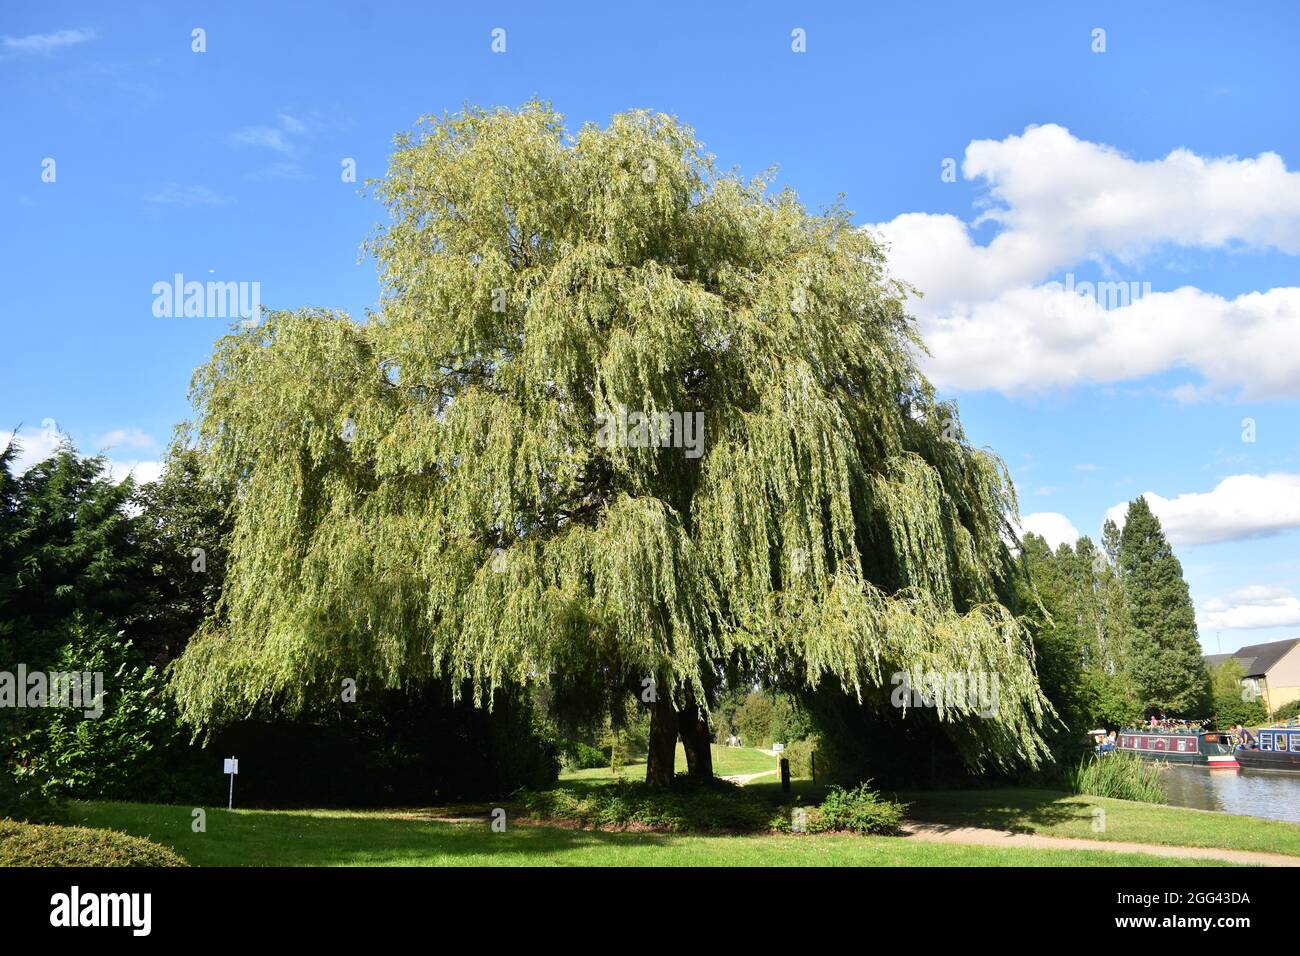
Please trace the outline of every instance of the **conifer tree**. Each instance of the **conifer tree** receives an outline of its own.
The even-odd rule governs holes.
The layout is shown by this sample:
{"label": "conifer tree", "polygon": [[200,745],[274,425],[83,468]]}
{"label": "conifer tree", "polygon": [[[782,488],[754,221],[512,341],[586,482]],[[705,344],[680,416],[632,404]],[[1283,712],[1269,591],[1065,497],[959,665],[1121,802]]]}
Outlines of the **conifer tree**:
{"label": "conifer tree", "polygon": [[1209,681],[1198,638],[1194,609],[1180,563],[1145,499],[1140,497],[1130,502],[1120,541],[1119,556],[1132,627],[1128,661],[1143,706],[1147,712],[1190,717],[1207,716]]}

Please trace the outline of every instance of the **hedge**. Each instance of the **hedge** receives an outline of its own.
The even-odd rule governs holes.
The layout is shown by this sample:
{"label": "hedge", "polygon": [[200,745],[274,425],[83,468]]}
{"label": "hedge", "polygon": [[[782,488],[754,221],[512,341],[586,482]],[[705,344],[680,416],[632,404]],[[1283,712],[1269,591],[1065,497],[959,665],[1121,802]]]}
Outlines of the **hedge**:
{"label": "hedge", "polygon": [[89,866],[102,867],[177,867],[190,865],[172,849],[145,839],[110,830],[68,826],[34,824],[5,819],[0,821],[0,866],[23,867]]}

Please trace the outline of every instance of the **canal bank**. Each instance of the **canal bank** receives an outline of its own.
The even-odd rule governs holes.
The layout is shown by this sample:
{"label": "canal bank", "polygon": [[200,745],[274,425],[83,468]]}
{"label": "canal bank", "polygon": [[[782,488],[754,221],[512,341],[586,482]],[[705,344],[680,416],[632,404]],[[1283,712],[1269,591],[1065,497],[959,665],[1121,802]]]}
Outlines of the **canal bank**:
{"label": "canal bank", "polygon": [[1164,805],[1027,788],[899,793],[898,798],[911,804],[907,818],[916,822],[1068,838],[1247,851],[1300,857],[1300,823],[1178,806]]}

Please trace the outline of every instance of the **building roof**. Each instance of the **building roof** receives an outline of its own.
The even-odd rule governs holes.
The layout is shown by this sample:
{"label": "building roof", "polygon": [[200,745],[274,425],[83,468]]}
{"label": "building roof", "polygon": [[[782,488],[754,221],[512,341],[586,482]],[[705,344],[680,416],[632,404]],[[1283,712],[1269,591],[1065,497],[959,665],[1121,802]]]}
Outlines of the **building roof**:
{"label": "building roof", "polygon": [[1230,658],[1235,658],[1242,666],[1247,677],[1263,676],[1280,660],[1300,643],[1300,638],[1246,646],[1231,654],[1204,655],[1204,660],[1207,667],[1213,667]]}

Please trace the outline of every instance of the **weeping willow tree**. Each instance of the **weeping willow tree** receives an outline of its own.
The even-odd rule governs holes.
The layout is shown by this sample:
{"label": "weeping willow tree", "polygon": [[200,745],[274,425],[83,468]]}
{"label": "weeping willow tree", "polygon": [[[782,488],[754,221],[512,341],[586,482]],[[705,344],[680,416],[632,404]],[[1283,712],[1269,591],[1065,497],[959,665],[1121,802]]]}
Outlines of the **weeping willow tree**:
{"label": "weeping willow tree", "polygon": [[[192,641],[173,677],[186,716],[203,726],[268,705],[295,710],[348,677],[389,687],[440,679],[489,705],[496,690],[543,680],[560,696],[611,703],[634,691],[652,706],[648,783],[670,784],[678,736],[693,774],[712,775],[705,709],[724,663],[742,655],[814,687],[827,680],[860,697],[904,670],[998,674],[997,712],[979,715],[966,700],[939,701],[938,714],[975,764],[1039,760],[1044,709],[1026,633],[995,597],[1007,571],[1014,493],[1000,460],[967,444],[954,408],[938,401],[914,362],[922,347],[880,245],[839,207],[814,216],[789,192],[716,170],[690,130],[667,116],[634,111],[572,134],[545,103],[432,118],[398,139],[387,177],[373,185],[391,219],[371,240],[384,288],[381,310],[362,323],[326,310],[283,313],[222,340],[193,380],[194,439],[214,475],[239,488],[222,612]],[[678,423],[702,423],[693,451]]]}

